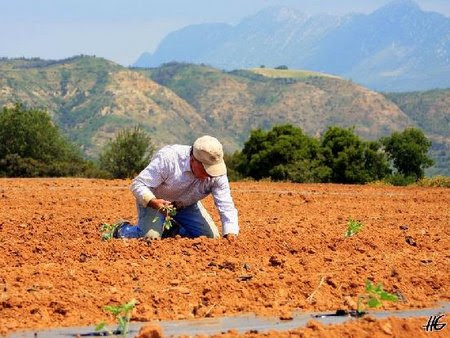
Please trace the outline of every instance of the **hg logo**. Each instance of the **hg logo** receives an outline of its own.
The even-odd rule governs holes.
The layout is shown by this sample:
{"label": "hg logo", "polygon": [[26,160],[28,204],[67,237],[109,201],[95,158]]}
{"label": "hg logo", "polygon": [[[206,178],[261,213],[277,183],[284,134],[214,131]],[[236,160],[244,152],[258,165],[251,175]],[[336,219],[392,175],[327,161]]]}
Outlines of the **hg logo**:
{"label": "hg logo", "polygon": [[439,323],[439,321],[444,315],[445,314],[441,314],[439,315],[433,315],[429,317],[427,324],[422,327],[425,331],[430,332],[443,330],[442,329],[448,324],[444,323]]}

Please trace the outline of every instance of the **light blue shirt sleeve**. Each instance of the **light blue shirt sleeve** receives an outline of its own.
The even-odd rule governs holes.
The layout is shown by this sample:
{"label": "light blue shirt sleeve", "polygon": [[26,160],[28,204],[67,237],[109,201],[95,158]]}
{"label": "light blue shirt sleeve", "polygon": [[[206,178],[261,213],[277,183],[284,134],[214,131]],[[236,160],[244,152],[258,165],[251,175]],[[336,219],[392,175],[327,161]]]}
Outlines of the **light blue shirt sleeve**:
{"label": "light blue shirt sleeve", "polygon": [[211,190],[214,200],[216,206],[219,212],[221,220],[223,233],[224,235],[229,234],[239,234],[238,212],[235,206],[232,198],[228,179],[226,175],[222,175],[215,182]]}
{"label": "light blue shirt sleeve", "polygon": [[142,206],[146,207],[151,199],[155,198],[155,196],[151,190],[151,188],[155,188],[162,184],[167,178],[170,172],[170,165],[168,161],[168,151],[164,148],[157,152],[147,167],[132,181],[131,190],[136,199]]}

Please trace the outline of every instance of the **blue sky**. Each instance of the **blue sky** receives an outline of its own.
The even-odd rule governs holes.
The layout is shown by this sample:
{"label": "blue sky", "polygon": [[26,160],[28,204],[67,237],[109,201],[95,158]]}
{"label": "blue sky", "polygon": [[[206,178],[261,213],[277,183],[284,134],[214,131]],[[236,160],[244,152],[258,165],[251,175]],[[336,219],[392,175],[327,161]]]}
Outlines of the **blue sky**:
{"label": "blue sky", "polygon": [[[167,33],[190,24],[213,22],[237,23],[243,18],[269,6],[286,6],[299,9],[308,14],[325,13],[339,15],[351,12],[359,12],[368,13],[391,1],[389,0],[189,0],[167,0],[163,1],[143,0],[0,0],[0,56],[13,57],[39,57],[47,59],[60,59],[78,54],[97,55],[125,65],[133,63],[141,53],[147,51],[152,52]],[[450,17],[450,0],[416,0],[422,9],[436,11]]]}

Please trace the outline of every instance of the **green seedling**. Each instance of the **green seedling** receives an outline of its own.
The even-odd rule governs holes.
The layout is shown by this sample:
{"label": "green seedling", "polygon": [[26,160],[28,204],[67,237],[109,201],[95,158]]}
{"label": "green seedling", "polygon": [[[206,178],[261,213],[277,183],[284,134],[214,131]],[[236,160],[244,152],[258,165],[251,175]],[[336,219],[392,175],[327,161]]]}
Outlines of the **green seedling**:
{"label": "green seedling", "polygon": [[[172,226],[174,221],[173,217],[175,216],[177,212],[175,207],[171,205],[165,205],[158,210],[165,215],[165,219],[163,224],[163,228],[166,228],[164,229],[169,230]],[[157,222],[158,220],[158,216],[157,216],[153,219],[153,223]]]}
{"label": "green seedling", "polygon": [[[106,324],[103,320],[102,322],[98,323],[95,328],[95,330],[96,332],[105,330]],[[108,331],[107,331],[109,335],[112,335],[112,332]]]}
{"label": "green seedling", "polygon": [[347,229],[345,233],[345,237],[351,237],[355,235],[359,232],[360,232],[363,226],[364,225],[360,222],[356,220],[354,220],[350,218],[348,221],[347,225]]}
{"label": "green seedling", "polygon": [[383,301],[389,301],[398,302],[398,297],[394,294],[384,291],[381,282],[375,287],[370,280],[366,280],[365,290],[364,294],[358,296],[357,311],[358,314],[363,314],[367,308],[376,308],[382,306]]}
{"label": "green seedling", "polygon": [[117,226],[117,224],[113,224],[103,223],[100,228],[101,234],[101,239],[104,241],[112,239],[114,231]]}
{"label": "green seedling", "polygon": [[[130,302],[116,306],[104,306],[103,310],[113,314],[118,322],[118,326],[115,332],[107,331],[108,334],[122,334],[123,337],[127,337],[129,324],[131,316],[132,311],[136,305],[136,300],[132,299]],[[100,331],[105,329],[106,323],[102,321],[95,327],[95,331]]]}

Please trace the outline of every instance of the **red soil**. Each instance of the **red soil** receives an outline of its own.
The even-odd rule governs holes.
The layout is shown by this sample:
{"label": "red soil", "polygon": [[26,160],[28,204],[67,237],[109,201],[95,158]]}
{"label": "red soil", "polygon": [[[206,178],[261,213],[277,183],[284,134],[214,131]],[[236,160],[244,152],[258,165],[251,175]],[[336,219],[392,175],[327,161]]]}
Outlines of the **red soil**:
{"label": "red soil", "polygon": [[[99,225],[125,218],[136,221],[134,198],[128,188],[130,181],[115,181],[80,179],[0,179],[0,335],[22,329],[94,324],[108,317],[102,309],[103,305],[124,303],[135,297],[138,302],[132,320],[177,319],[224,316],[239,313],[253,312],[262,315],[287,316],[295,309],[319,311],[353,308],[367,278],[383,283],[384,288],[401,296],[402,302],[385,304],[384,309],[403,309],[433,306],[439,301],[449,301],[450,215],[450,190],[442,188],[409,188],[336,185],[312,185],[260,182],[232,183],[232,193],[240,215],[241,234],[234,244],[222,239],[170,239],[152,242],[141,240],[100,240]],[[343,236],[349,216],[364,223],[362,231],[350,239]],[[380,330],[380,325],[360,320],[356,326],[369,332]],[[219,225],[218,215],[209,196],[204,203]]]}
{"label": "red soil", "polygon": [[353,337],[376,338],[401,337],[410,338],[426,338],[430,337],[437,338],[448,338],[448,329],[446,326],[440,331],[427,332],[421,327],[428,322],[428,318],[409,318],[405,319],[393,318],[378,320],[368,317],[357,320],[353,320],[340,325],[323,325],[318,322],[310,321],[305,328],[296,329],[284,332],[271,331],[267,333],[261,333],[257,332],[253,333],[249,332],[241,336],[237,332],[232,330],[224,334],[213,336],[223,338],[242,336],[246,338],[261,337],[275,337],[279,338],[290,337],[315,338],[330,338]]}

